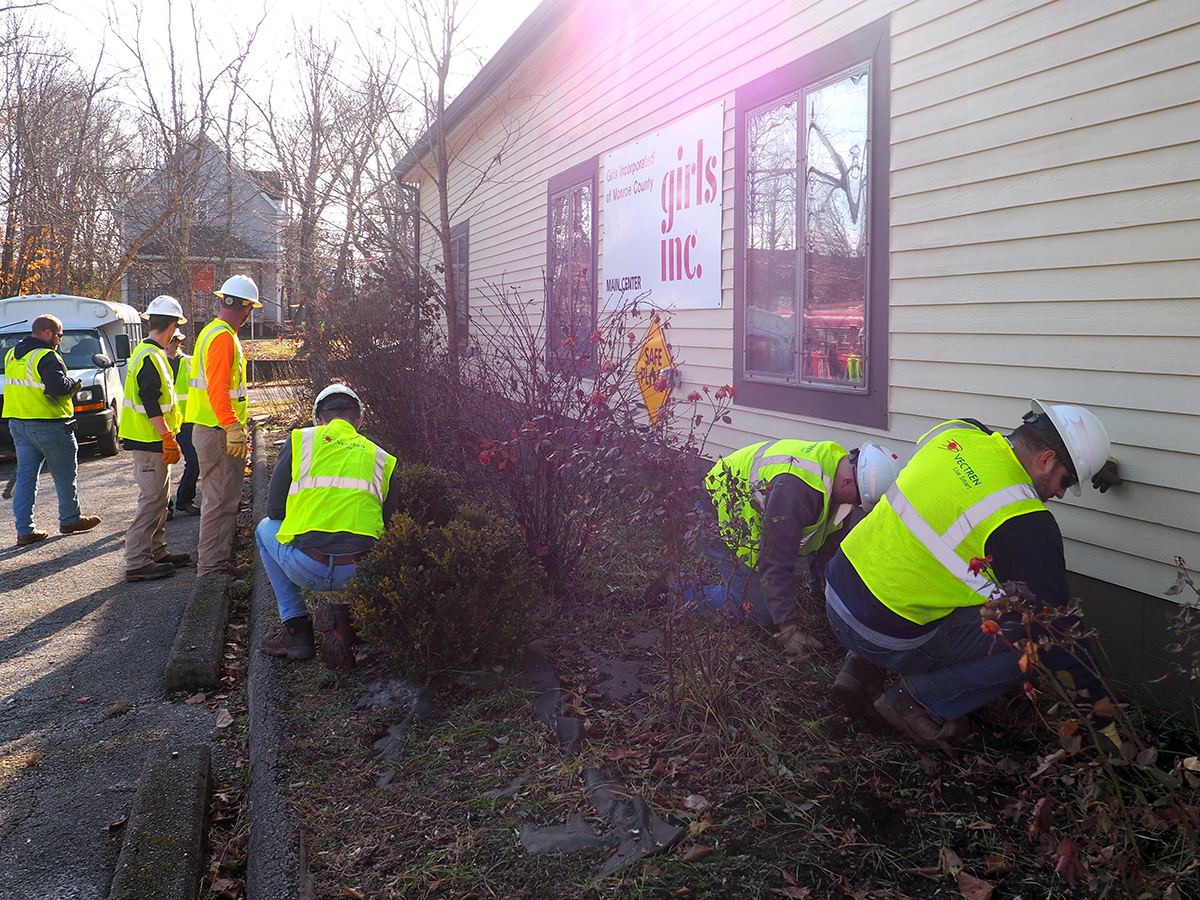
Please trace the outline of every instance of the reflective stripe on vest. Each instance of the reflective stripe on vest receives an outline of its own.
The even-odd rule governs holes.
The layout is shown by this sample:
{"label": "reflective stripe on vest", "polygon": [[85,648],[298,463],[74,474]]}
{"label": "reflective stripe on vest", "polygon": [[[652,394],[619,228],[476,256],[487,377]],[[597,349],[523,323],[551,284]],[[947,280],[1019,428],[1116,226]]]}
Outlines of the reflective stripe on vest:
{"label": "reflective stripe on vest", "polygon": [[230,375],[229,397],[234,412],[243,426],[247,423],[247,387],[245,377],[245,361],[236,332],[229,324],[220,319],[214,319],[200,333],[196,342],[196,351],[193,357],[194,365],[190,366],[189,389],[185,404],[185,421],[216,427],[218,423],[207,392],[206,356],[212,341],[219,332],[226,331],[234,338],[234,358]]}
{"label": "reflective stripe on vest", "polygon": [[19,360],[15,355],[15,347],[6,353],[4,371],[5,382],[4,403],[4,415],[9,418],[26,419],[67,419],[73,414],[72,396],[52,397],[45,393],[45,386],[37,370],[37,365],[46,354],[53,353],[57,356],[57,352],[48,348],[34,349]]}
{"label": "reflective stripe on vest", "polygon": [[174,381],[174,388],[181,415],[186,415],[186,403],[190,380],[190,359],[188,355],[182,353],[178,359],[179,365]]}
{"label": "reflective stripe on vest", "polygon": [[177,433],[183,418],[177,405],[172,374],[164,349],[144,340],[136,348],[129,365],[125,384],[123,405],[124,411],[121,417],[118,433],[119,437],[143,443],[158,443],[162,437],[151,421],[146,409],[140,398],[138,376],[144,363],[149,360],[155,367],[161,380],[158,399],[161,413],[169,430],[173,433]]}
{"label": "reflective stripe on vest", "polygon": [[1002,523],[1022,514],[1046,509],[1025,470],[1002,435],[986,433],[968,423],[960,422],[932,430],[880,504],[843,540],[842,549],[871,593],[893,612],[921,625],[943,617],[959,607],[979,605],[990,596],[995,586],[985,575],[970,572],[971,559],[984,556],[988,537]]}
{"label": "reflective stripe on vest", "polygon": [[[763,486],[779,474],[792,474],[823,495],[823,504],[819,520],[803,528],[798,552],[811,553],[820,548],[826,538],[842,526],[842,518],[832,519],[829,514],[830,494],[838,463],[848,453],[834,442],[808,442],[781,440],[751,445],[718,460],[706,477],[706,485],[716,509],[723,539],[749,567],[757,567],[764,522],[762,512],[766,504]],[[731,487],[734,493],[732,497],[726,496]]]}
{"label": "reflective stripe on vest", "polygon": [[352,424],[344,420],[335,419],[327,424],[294,431],[291,436],[292,468],[284,521],[278,533],[278,540],[284,544],[297,535],[309,532],[346,532],[378,538],[383,532],[382,506],[396,462],[395,458],[355,431]]}

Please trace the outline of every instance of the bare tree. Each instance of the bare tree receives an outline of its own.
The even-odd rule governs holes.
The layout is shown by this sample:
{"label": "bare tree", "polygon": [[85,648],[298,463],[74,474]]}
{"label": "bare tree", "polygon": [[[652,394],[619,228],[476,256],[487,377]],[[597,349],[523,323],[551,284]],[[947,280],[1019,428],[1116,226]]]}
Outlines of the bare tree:
{"label": "bare tree", "polygon": [[[235,109],[243,93],[241,74],[258,30],[254,27],[231,51],[205,45],[197,16],[197,0],[189,0],[187,8],[191,40],[185,51],[176,45],[174,0],[167,0],[167,30],[160,42],[144,33],[143,6],[132,6],[132,34],[126,34],[118,16],[112,16],[118,38],[131,56],[138,84],[136,95],[148,167],[142,187],[132,195],[124,213],[125,252],[106,283],[101,296],[108,297],[132,261],[151,239],[155,239],[169,274],[171,292],[180,298],[192,296],[191,256],[192,235],[200,209],[214,192],[213,179],[231,179],[232,148],[229,141]],[[225,99],[225,120],[217,114],[218,97]],[[209,74],[207,62],[217,59],[215,71]],[[228,43],[229,34],[223,31],[223,40]],[[227,203],[226,222],[231,214]]]}

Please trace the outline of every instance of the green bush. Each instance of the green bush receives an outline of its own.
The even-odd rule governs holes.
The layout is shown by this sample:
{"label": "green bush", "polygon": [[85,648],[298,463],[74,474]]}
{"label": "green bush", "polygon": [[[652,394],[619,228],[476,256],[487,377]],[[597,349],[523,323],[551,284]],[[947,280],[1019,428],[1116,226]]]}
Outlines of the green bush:
{"label": "green bush", "polygon": [[435,467],[421,464],[404,464],[397,467],[396,478],[398,485],[400,510],[407,513],[418,524],[441,527],[450,522],[465,497],[465,487],[461,476]]}
{"label": "green bush", "polygon": [[397,513],[369,556],[359,564],[357,576],[345,591],[360,631],[379,656],[394,670],[419,677],[444,669],[484,666],[510,655],[522,644],[541,590],[539,571],[529,558],[523,541],[507,522],[481,509],[462,505],[454,518],[441,527],[422,524],[406,513]]}

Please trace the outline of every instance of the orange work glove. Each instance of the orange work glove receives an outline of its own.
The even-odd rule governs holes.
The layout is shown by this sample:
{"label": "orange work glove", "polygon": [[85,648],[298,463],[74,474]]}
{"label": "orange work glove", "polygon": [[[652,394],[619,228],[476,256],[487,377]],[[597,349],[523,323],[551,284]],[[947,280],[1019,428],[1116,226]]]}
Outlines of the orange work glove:
{"label": "orange work glove", "polygon": [[162,456],[165,463],[169,466],[180,461],[181,457],[181,451],[174,434],[170,432],[168,432],[162,436]]}

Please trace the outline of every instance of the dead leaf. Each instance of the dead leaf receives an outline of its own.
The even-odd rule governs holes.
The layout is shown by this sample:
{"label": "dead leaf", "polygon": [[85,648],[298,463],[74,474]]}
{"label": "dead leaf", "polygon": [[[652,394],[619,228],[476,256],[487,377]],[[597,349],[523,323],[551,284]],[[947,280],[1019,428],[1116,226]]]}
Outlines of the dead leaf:
{"label": "dead leaf", "polygon": [[687,887],[682,887],[675,890],[669,896],[673,898],[685,897],[691,893],[691,889]]}
{"label": "dead leaf", "polygon": [[125,825],[127,821],[127,818],[122,818],[108,825],[102,826],[101,831],[110,832],[118,829]]}
{"label": "dead leaf", "polygon": [[1013,863],[1002,855],[996,854],[985,854],[984,858],[985,866],[985,873],[990,875],[1010,872],[1013,868]]}
{"label": "dead leaf", "polygon": [[704,796],[697,794],[690,794],[681,802],[685,809],[701,812],[708,808],[710,804]]}
{"label": "dead leaf", "polygon": [[812,895],[812,887],[786,886],[769,889],[771,893],[780,895],[798,900],[808,900]]}
{"label": "dead leaf", "polygon": [[109,707],[104,710],[104,715],[109,718],[127,713],[130,708],[127,699],[121,699]]}
{"label": "dead leaf", "polygon": [[1038,799],[1035,809],[1033,820],[1029,827],[1029,834],[1031,838],[1036,838],[1041,835],[1049,832],[1053,824],[1053,811],[1047,797]]}
{"label": "dead leaf", "polygon": [[342,892],[342,896],[345,897],[353,898],[353,900],[365,900],[365,894],[357,890],[350,888],[344,888]]}
{"label": "dead leaf", "polygon": [[605,758],[615,761],[622,759],[641,759],[645,757],[645,751],[633,749],[615,748],[605,753]]}
{"label": "dead leaf", "polygon": [[1067,755],[1067,750],[1060,748],[1042,759],[1037,769],[1029,776],[1032,780],[1045,772],[1055,763],[1063,758]]}
{"label": "dead leaf", "polygon": [[955,876],[959,874],[963,868],[963,864],[960,857],[952,850],[947,847],[943,847],[941,851],[941,870],[944,875]]}
{"label": "dead leaf", "polygon": [[957,876],[957,884],[960,892],[965,900],[991,900],[994,889],[993,885],[977,878],[965,872],[959,872]]}
{"label": "dead leaf", "polygon": [[91,698],[87,696],[78,698],[75,702],[77,704],[82,704],[87,703]]}
{"label": "dead leaf", "polygon": [[683,860],[689,863],[693,863],[701,861],[712,852],[713,848],[711,847],[698,844],[694,844],[683,853]]}
{"label": "dead leaf", "polygon": [[216,721],[216,728],[225,728],[233,724],[234,718],[227,709],[223,708],[218,713]]}
{"label": "dead leaf", "polygon": [[187,698],[184,702],[187,705],[197,705],[202,704],[206,701],[206,696],[202,691]]}

